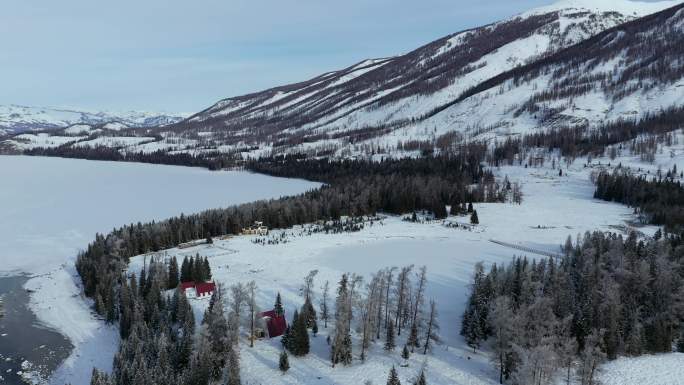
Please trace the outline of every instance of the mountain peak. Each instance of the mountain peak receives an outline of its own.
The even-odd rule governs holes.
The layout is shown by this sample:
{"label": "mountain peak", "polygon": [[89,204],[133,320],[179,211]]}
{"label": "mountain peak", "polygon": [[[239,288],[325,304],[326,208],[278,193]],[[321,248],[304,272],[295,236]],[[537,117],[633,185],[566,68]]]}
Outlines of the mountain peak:
{"label": "mountain peak", "polygon": [[552,4],[536,8],[522,14],[523,15],[541,14],[550,12],[566,10],[586,10],[596,12],[617,12],[627,16],[643,16],[663,10],[682,3],[684,0],[670,0],[654,2],[635,1],[625,0],[560,0]]}

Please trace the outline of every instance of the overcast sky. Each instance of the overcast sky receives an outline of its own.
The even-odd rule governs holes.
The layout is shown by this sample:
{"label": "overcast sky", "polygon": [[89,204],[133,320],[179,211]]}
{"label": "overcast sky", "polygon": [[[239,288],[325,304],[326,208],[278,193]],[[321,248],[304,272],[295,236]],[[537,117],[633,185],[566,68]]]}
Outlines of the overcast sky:
{"label": "overcast sky", "polygon": [[312,77],[326,71],[342,68],[366,58],[389,56],[403,53],[450,33],[498,20],[537,6],[554,2],[550,0],[208,0],[1,0],[0,8],[0,104],[20,104],[42,106],[63,106],[112,110],[130,109],[175,112],[193,112],[209,106],[220,99]]}

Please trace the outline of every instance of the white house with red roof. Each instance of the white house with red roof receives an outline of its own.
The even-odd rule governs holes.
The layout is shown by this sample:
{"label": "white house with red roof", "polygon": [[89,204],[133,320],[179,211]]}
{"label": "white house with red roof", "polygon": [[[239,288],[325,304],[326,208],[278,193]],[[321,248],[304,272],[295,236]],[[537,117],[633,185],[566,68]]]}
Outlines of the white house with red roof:
{"label": "white house with red roof", "polygon": [[180,285],[181,289],[187,298],[210,298],[213,294],[216,287],[214,282],[196,282],[191,281],[187,282],[182,282]]}

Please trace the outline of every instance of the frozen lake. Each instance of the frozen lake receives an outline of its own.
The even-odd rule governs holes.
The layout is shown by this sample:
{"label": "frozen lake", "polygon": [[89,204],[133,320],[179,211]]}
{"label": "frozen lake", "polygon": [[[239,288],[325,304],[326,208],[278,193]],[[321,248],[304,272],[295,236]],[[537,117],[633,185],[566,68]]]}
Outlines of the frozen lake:
{"label": "frozen lake", "polygon": [[0,274],[20,271],[34,274],[48,271],[63,262],[72,258],[77,250],[92,241],[96,232],[107,233],[114,227],[134,222],[156,220],[185,213],[193,213],[206,209],[300,193],[319,185],[305,181],[277,178],[244,172],[223,171],[215,172],[197,168],[53,158],[17,156],[0,156],[0,261]]}
{"label": "frozen lake", "polygon": [[[31,292],[28,305],[37,317],[37,323],[55,330],[67,337],[74,346],[72,354],[55,372],[52,383],[79,382],[96,366],[107,368],[111,363],[116,343],[102,345],[104,341],[116,339],[116,330],[103,324],[92,315],[88,302],[81,297],[73,264],[77,252],[93,240],[96,233],[106,233],[119,226],[133,222],[144,222],[257,200],[296,194],[317,187],[318,183],[233,171],[213,172],[198,168],[21,156],[0,156],[0,276],[6,277],[27,274],[30,278],[23,287]],[[42,342],[27,340],[25,344],[41,346]],[[95,349],[98,354],[86,354],[85,350]]]}

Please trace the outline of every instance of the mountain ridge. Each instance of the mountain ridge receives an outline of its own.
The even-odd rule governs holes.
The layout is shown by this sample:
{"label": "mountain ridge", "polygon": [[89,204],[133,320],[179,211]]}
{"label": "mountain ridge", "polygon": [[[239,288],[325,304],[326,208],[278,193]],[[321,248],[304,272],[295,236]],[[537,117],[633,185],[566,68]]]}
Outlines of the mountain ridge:
{"label": "mountain ridge", "polygon": [[0,105],[0,129],[6,133],[20,133],[28,131],[34,131],[60,129],[79,124],[85,124],[93,126],[100,126],[110,123],[120,123],[128,127],[143,126],[141,127],[163,126],[177,122],[185,118],[186,114],[174,114],[138,111],[122,111],[118,112],[108,111],[90,111],[76,108],[56,107],[42,107],[11,104],[6,105]]}
{"label": "mountain ridge", "polygon": [[[682,53],[678,10],[683,6],[681,0],[651,3],[573,0],[531,10],[494,23],[458,32],[433,41],[403,55],[362,61],[337,71],[330,71],[301,82],[283,85],[240,96],[226,98],[180,122],[161,127],[126,128],[115,136],[130,135],[147,139],[127,140],[89,140],[77,145],[117,143],[122,152],[164,151],[197,155],[255,158],[280,154],[344,157],[366,156],[377,152],[406,157],[424,150],[449,147],[465,141],[499,139],[567,126],[591,127],[607,121],[634,118],[684,104],[678,88],[683,86],[681,66],[676,59]],[[44,145],[45,137],[35,144],[27,143],[35,138],[24,136],[22,148],[32,148]],[[658,20],[665,26],[649,23],[650,19]],[[644,31],[630,32],[631,25]],[[58,143],[74,141],[67,138]]]}
{"label": "mountain ridge", "polygon": [[[588,2],[576,0],[536,9],[481,27],[455,33],[427,44],[404,55],[389,58],[365,60],[339,71],[332,71],[306,81],[272,88],[260,92],[224,99],[180,123],[180,131],[197,129],[216,132],[217,136],[246,139],[244,145],[262,145],[270,140],[254,140],[256,136],[267,136],[275,146],[290,145],[304,137],[314,138],[318,135],[343,137],[345,131],[360,131],[360,141],[371,127],[378,129],[393,125],[392,130],[434,113],[436,109],[448,107],[449,100],[457,99],[466,91],[496,76],[542,58],[651,11],[663,9],[680,2],[672,1],[656,3],[614,2],[601,2],[592,6],[584,6]],[[442,64],[426,65],[433,58],[443,56],[464,47],[468,49],[482,49],[483,53],[463,61],[459,67],[445,65],[431,73],[431,67],[438,67]],[[404,76],[399,72],[407,68],[417,73],[415,77],[392,85],[383,84],[373,94],[373,76],[380,74],[379,79]],[[486,50],[480,45],[467,46],[467,40],[478,34],[484,39],[502,38],[503,42]],[[429,86],[447,71],[457,72],[445,80],[448,84],[426,92],[422,90],[412,91],[410,87]],[[364,83],[371,85],[354,89],[354,83]],[[512,32],[518,34],[507,40],[504,35]],[[628,16],[611,10],[614,5]],[[229,138],[227,145],[241,146]]]}

